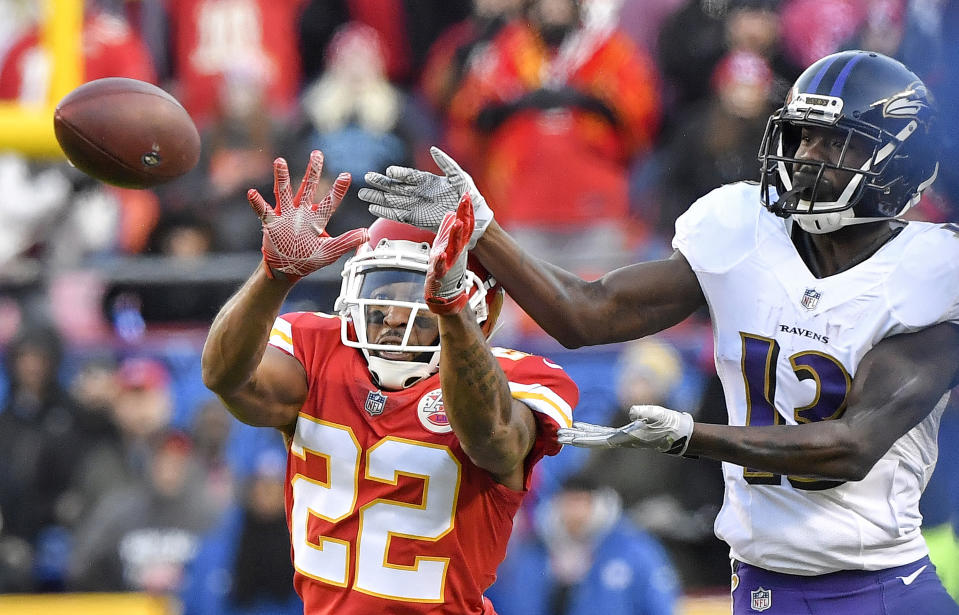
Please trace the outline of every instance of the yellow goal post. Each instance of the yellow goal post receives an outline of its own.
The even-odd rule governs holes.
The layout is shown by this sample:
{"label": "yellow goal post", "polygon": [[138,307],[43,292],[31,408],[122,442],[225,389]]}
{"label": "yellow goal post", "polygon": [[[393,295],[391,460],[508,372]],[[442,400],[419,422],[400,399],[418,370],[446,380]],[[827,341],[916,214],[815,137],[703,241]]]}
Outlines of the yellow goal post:
{"label": "yellow goal post", "polygon": [[31,157],[62,158],[62,153],[56,141],[53,128],[53,113],[58,101],[83,81],[82,38],[83,0],[44,0],[40,20],[40,45],[49,58],[51,70],[50,85],[46,99],[41,105],[31,106],[15,101],[0,101],[0,151],[16,151]]}

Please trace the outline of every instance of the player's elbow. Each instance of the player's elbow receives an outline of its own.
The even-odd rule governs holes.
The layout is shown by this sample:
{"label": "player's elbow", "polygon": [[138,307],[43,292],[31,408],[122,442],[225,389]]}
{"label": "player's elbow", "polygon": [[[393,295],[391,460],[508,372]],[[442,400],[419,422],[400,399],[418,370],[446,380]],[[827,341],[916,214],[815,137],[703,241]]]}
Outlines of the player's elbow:
{"label": "player's elbow", "polygon": [[237,386],[235,379],[230,377],[230,372],[217,362],[209,359],[203,359],[201,362],[201,378],[204,385],[207,389],[220,396],[224,396],[228,395],[236,390]]}
{"label": "player's elbow", "polygon": [[576,323],[568,323],[567,325],[554,330],[548,331],[549,335],[555,339],[563,346],[568,349],[577,349],[582,347],[596,344],[596,329],[593,327],[580,325]]}
{"label": "player's elbow", "polygon": [[515,434],[505,429],[490,432],[485,438],[473,438],[469,443],[461,442],[466,453],[474,464],[495,475],[503,475],[509,473],[522,463],[525,457],[528,447],[522,444]]}
{"label": "player's elbow", "polygon": [[830,472],[828,477],[848,482],[854,482],[863,480],[871,469],[873,464],[849,461],[844,463],[838,472]]}
{"label": "player's elbow", "polygon": [[213,392],[218,393],[222,391],[224,387],[223,382],[223,371],[216,366],[213,362],[206,360],[201,361],[201,378],[204,386]]}
{"label": "player's elbow", "polygon": [[874,446],[861,442],[856,442],[849,445],[843,457],[838,474],[835,478],[847,481],[859,481],[864,479],[883,455],[884,451],[879,450]]}
{"label": "player's elbow", "polygon": [[859,481],[865,478],[886,450],[875,437],[842,421],[829,421],[818,424],[823,428],[815,442],[809,442],[807,449],[811,456],[806,460],[809,464],[809,475],[824,479],[847,481]]}
{"label": "player's elbow", "polygon": [[564,336],[554,336],[563,347],[567,349],[577,349],[587,345],[586,341],[584,339],[577,337],[562,335]]}

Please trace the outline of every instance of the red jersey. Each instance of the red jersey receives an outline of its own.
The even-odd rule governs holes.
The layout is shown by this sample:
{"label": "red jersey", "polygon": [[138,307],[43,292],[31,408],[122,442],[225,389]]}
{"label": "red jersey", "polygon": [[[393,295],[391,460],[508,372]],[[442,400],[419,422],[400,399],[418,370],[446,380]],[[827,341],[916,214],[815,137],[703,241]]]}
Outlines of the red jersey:
{"label": "red jersey", "polygon": [[237,87],[265,93],[269,109],[276,114],[289,114],[296,105],[300,74],[300,61],[296,43],[296,23],[305,0],[167,0],[176,75],[179,85],[178,98],[197,123],[203,126],[220,115],[220,98],[230,79],[236,79]]}
{"label": "red jersey", "polygon": [[[283,315],[276,320],[269,343],[295,357],[306,369],[310,387],[289,446],[286,506],[291,535],[295,588],[303,600],[306,614],[435,613],[490,614],[494,611],[482,593],[494,582],[496,569],[504,557],[514,518],[526,491],[515,491],[496,482],[491,474],[471,463],[446,419],[438,373],[402,391],[379,390],[372,381],[363,353],[340,343],[340,317],[306,312]],[[538,435],[526,462],[526,488],[534,464],[545,455],[557,454],[556,428],[570,425],[579,390],[562,368],[543,358],[509,349],[492,349],[508,379],[512,396],[530,406],[537,423]]]}

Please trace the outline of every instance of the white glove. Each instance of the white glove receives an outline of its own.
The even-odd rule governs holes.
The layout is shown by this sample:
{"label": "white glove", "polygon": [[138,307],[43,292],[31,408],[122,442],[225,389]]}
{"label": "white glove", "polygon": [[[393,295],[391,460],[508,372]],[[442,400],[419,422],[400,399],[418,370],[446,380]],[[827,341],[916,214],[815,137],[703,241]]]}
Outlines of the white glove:
{"label": "white glove", "polygon": [[628,410],[632,423],[617,428],[602,426],[581,422],[574,422],[572,428],[563,428],[558,430],[558,441],[562,444],[569,444],[580,447],[591,448],[617,448],[621,447],[648,448],[669,454],[684,455],[695,425],[690,413],[680,412],[653,405],[634,405]]}
{"label": "white glove", "polygon": [[493,212],[476,187],[474,180],[450,157],[437,147],[431,147],[430,152],[434,160],[446,176],[440,176],[424,171],[407,167],[391,166],[386,169],[386,175],[373,172],[366,173],[364,177],[370,188],[359,189],[358,198],[370,203],[369,211],[376,216],[401,222],[436,232],[447,213],[456,212],[461,197],[468,193],[471,199],[476,223],[467,248],[472,249],[493,219]]}

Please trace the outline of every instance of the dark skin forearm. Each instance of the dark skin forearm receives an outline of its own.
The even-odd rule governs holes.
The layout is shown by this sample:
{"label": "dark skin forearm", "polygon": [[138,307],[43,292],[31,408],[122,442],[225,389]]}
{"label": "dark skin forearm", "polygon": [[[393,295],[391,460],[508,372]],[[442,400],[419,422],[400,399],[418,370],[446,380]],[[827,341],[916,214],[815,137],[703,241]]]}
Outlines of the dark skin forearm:
{"label": "dark skin forearm", "polygon": [[861,472],[857,471],[853,451],[846,448],[846,443],[853,439],[846,426],[837,421],[831,421],[811,425],[789,426],[742,427],[713,424],[696,423],[686,454],[726,461],[765,472],[847,480],[859,480]]}
{"label": "dark skin forearm", "polygon": [[681,254],[677,253],[670,259],[638,264],[616,270],[595,281],[588,282],[571,273],[526,253],[494,220],[478,242],[473,252],[520,306],[551,336],[569,348],[631,340],[655,333],[680,322],[705,303],[697,278]]}
{"label": "dark skin forearm", "polygon": [[234,296],[230,298],[217,315],[210,329],[201,357],[202,378],[205,385],[222,399],[230,411],[240,420],[252,425],[277,427],[283,429],[295,420],[299,407],[305,398],[306,386],[305,374],[299,362],[278,350],[268,348],[268,341],[273,324],[292,285],[288,282],[269,279],[260,266]]}
{"label": "dark skin forearm", "polygon": [[214,392],[230,393],[250,379],[262,359],[272,326],[291,287],[288,283],[269,279],[259,266],[237,293],[233,295],[221,309],[212,323],[202,354],[202,371],[204,384]]}
{"label": "dark skin forearm", "polygon": [[727,461],[757,470],[783,474],[853,480],[861,480],[898,438],[924,420],[959,377],[959,327],[945,322],[914,333],[899,335],[883,340],[865,355],[853,380],[846,411],[836,420],[793,426],[742,427],[697,423],[686,453]]}
{"label": "dark skin forearm", "polygon": [[535,426],[530,410],[511,396],[506,375],[493,355],[472,311],[468,307],[457,313],[438,317],[442,349],[439,371],[446,414],[455,433],[466,453],[476,465],[487,470],[506,486],[518,490],[523,488],[523,463],[532,445],[535,433]]}

